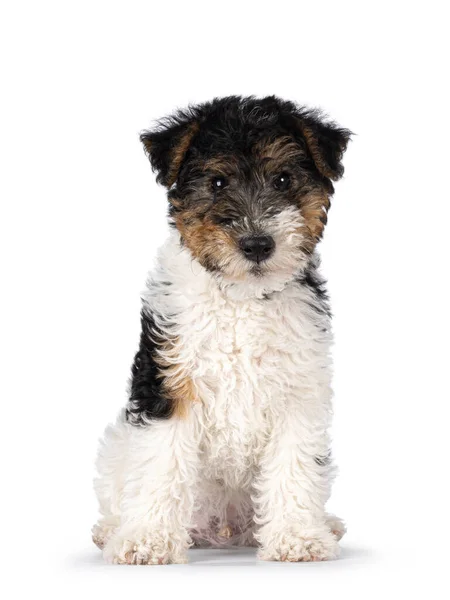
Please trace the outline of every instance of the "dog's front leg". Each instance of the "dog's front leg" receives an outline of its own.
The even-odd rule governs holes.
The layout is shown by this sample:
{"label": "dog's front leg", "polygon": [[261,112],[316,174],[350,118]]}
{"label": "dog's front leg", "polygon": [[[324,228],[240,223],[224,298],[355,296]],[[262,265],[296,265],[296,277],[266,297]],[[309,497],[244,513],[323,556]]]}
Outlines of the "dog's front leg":
{"label": "dog's front leg", "polygon": [[[103,550],[105,559],[109,562],[124,564],[161,564],[186,562],[186,551],[190,542],[188,531],[190,526],[194,503],[198,462],[198,443],[194,418],[192,414],[182,419],[177,417],[156,421],[144,427],[136,427],[120,419],[116,427],[122,429],[111,438],[121,437],[124,441],[120,449],[122,456],[111,457],[113,453],[106,451],[100,454],[98,465],[100,476],[96,486],[101,489],[113,479],[112,508],[118,513],[119,525],[107,540]],[[116,472],[117,464],[121,464],[120,470]]]}
{"label": "dog's front leg", "polygon": [[256,514],[255,520],[260,527],[256,537],[260,545],[259,557],[265,560],[292,561],[312,561],[332,559],[338,556],[339,550],[337,540],[340,532],[331,532],[330,522],[325,512],[325,506],[330,490],[329,439],[326,431],[329,417],[327,406],[321,407],[313,400],[302,403],[293,401],[283,417],[277,420],[261,459],[259,475],[255,483],[256,494],[254,498]]}

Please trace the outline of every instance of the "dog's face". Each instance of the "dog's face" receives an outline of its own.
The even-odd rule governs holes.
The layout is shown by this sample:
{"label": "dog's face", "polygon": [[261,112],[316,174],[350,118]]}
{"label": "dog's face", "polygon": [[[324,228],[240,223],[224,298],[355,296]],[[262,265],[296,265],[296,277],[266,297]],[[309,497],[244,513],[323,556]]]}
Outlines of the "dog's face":
{"label": "dog's face", "polygon": [[339,178],[343,172],[341,159],[351,133],[332,124],[324,123],[316,112],[303,109],[273,97],[262,99],[231,97],[190,108],[187,112],[180,112],[163,122],[157,130],[143,133],[141,137],[160,182],[169,188],[170,215],[185,245],[204,267],[231,282],[275,277],[279,280],[289,280],[305,266],[324,229],[333,188],[331,181]]}

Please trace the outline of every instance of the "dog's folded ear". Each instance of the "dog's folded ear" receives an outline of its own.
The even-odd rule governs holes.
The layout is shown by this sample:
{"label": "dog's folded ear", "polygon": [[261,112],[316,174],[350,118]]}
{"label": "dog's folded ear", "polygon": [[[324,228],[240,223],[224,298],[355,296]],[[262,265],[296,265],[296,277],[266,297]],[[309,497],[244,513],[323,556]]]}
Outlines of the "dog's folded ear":
{"label": "dog's folded ear", "polygon": [[335,181],[341,178],[344,172],[344,168],[342,162],[342,158],[352,134],[350,130],[341,128],[335,124],[328,122],[322,118],[320,112],[308,110],[299,114],[297,118],[297,123],[312,158],[318,171],[325,177]]}
{"label": "dog's folded ear", "polygon": [[156,178],[158,182],[169,188],[175,183],[183,160],[195,134],[197,133],[199,126],[193,115],[186,112],[180,111],[173,116],[160,121],[157,127],[153,130],[146,130],[141,133],[140,139],[143,144],[153,169],[157,174]]}

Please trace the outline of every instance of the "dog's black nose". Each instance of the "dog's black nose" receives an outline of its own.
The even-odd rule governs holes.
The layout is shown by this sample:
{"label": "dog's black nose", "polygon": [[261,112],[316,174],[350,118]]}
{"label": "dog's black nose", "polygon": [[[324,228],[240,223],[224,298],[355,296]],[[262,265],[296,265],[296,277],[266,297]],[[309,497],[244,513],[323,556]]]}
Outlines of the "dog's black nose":
{"label": "dog's black nose", "polygon": [[273,238],[269,236],[250,236],[242,238],[239,243],[241,249],[247,259],[259,263],[269,258],[273,253],[275,246],[275,242]]}

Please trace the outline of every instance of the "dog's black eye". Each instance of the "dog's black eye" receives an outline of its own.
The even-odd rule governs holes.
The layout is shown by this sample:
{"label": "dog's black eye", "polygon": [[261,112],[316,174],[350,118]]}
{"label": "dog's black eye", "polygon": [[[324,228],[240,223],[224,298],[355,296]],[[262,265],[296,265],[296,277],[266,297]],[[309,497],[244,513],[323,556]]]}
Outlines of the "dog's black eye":
{"label": "dog's black eye", "polygon": [[233,221],[233,219],[231,218],[219,218],[217,222],[219,222],[217,223],[224,226],[228,226],[232,225]]}
{"label": "dog's black eye", "polygon": [[291,183],[291,179],[288,173],[284,172],[280,174],[273,180],[273,185],[276,189],[280,191],[284,191],[288,189],[290,187]]}
{"label": "dog's black eye", "polygon": [[216,192],[221,190],[227,186],[227,182],[225,177],[219,176],[217,176],[212,179],[212,187],[214,192]]}

